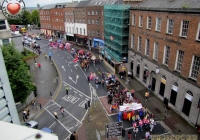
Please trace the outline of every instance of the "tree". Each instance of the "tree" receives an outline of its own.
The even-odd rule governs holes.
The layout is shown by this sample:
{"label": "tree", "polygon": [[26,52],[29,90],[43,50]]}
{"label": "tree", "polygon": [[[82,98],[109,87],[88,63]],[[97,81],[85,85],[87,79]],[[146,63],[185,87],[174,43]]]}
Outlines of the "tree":
{"label": "tree", "polygon": [[10,44],[2,47],[2,51],[6,67],[10,84],[15,102],[18,102],[25,103],[26,100],[29,95],[34,88],[34,86],[31,80],[31,76],[28,73],[28,68],[25,62],[23,61],[21,53],[20,53],[15,49],[14,44]]}
{"label": "tree", "polygon": [[31,24],[32,21],[30,12],[26,10],[25,10],[21,18],[15,19],[8,19],[8,23],[10,24],[23,25]]}
{"label": "tree", "polygon": [[32,23],[37,25],[38,27],[39,19],[39,14],[38,10],[33,10],[31,14]]}

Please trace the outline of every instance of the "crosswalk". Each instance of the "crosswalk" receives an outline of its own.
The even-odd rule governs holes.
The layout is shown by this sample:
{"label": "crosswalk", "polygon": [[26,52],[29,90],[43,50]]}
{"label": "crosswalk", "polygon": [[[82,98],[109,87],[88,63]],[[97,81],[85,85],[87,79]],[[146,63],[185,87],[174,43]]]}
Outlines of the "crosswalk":
{"label": "crosswalk", "polygon": [[80,98],[70,95],[66,96],[65,95],[62,99],[68,102],[72,102],[70,103],[75,104]]}

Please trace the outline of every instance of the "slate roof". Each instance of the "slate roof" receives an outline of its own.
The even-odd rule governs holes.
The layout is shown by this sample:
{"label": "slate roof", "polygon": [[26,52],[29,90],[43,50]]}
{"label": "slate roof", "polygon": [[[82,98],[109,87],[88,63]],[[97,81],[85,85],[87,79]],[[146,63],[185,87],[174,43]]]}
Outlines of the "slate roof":
{"label": "slate roof", "polygon": [[[114,4],[118,4],[118,0],[93,0],[89,3],[88,4],[87,6],[103,6],[108,4],[113,5]],[[119,0],[119,5],[121,1],[122,0]]]}
{"label": "slate roof", "polygon": [[68,3],[65,7],[76,7],[78,4],[78,2],[72,2]]}
{"label": "slate roof", "polygon": [[49,4],[51,5],[46,5],[40,8],[43,10],[44,9],[50,9],[55,8],[56,4]]}
{"label": "slate roof", "polygon": [[168,8],[173,9],[186,7],[190,9],[191,8],[200,8],[200,0],[147,0],[143,2],[136,7],[141,8]]}
{"label": "slate roof", "polygon": [[86,7],[91,0],[86,0],[88,1],[84,0],[86,1],[80,1],[77,5],[76,7]]}

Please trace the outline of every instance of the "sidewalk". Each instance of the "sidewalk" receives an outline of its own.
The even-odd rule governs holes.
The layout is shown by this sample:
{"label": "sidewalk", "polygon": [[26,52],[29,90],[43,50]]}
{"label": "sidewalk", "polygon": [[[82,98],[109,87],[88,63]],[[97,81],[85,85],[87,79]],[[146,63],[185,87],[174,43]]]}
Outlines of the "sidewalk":
{"label": "sidewalk", "polygon": [[[34,107],[33,109],[29,104],[30,115],[28,120],[25,121],[27,121],[30,120],[40,112],[40,105],[41,103],[41,107],[45,106],[46,104],[50,99],[50,91],[53,95],[58,85],[57,80],[56,81],[57,75],[56,70],[54,66],[52,61],[50,61],[47,59],[45,59],[44,55],[41,55],[36,58],[35,57],[36,62],[41,64],[41,68],[36,68],[35,65],[34,59],[28,60],[27,62],[30,67],[30,71],[29,71],[32,77],[32,81],[33,81],[37,88],[36,106],[39,108]],[[21,122],[23,122],[22,113],[23,112],[19,112],[19,117]]]}
{"label": "sidewalk", "polygon": [[[164,103],[153,94],[151,93],[148,99],[148,101],[145,100],[144,94],[147,90],[147,88],[145,87],[139,82],[134,78],[132,79],[129,78],[129,82],[126,81],[126,79],[122,79],[118,77],[120,83],[129,90],[134,89],[135,91],[135,96],[143,105],[143,106],[147,107],[150,112],[153,113],[156,119],[156,121],[161,121],[161,122],[166,129],[170,132],[174,134],[197,134],[200,138],[200,135],[194,127],[192,126],[174,111],[171,108],[166,115],[166,112],[165,114]],[[83,48],[77,46],[73,46],[76,48],[81,49],[88,51],[89,51]],[[111,70],[103,64],[102,64],[109,72]],[[90,51],[91,53],[94,53],[92,52]]]}

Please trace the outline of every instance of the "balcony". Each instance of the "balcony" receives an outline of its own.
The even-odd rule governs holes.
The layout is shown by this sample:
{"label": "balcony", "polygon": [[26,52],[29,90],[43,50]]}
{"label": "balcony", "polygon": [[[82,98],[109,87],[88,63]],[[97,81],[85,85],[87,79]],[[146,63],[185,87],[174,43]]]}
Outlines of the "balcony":
{"label": "balcony", "polygon": [[0,39],[4,39],[11,38],[11,31],[8,29],[4,30],[0,30]]}

